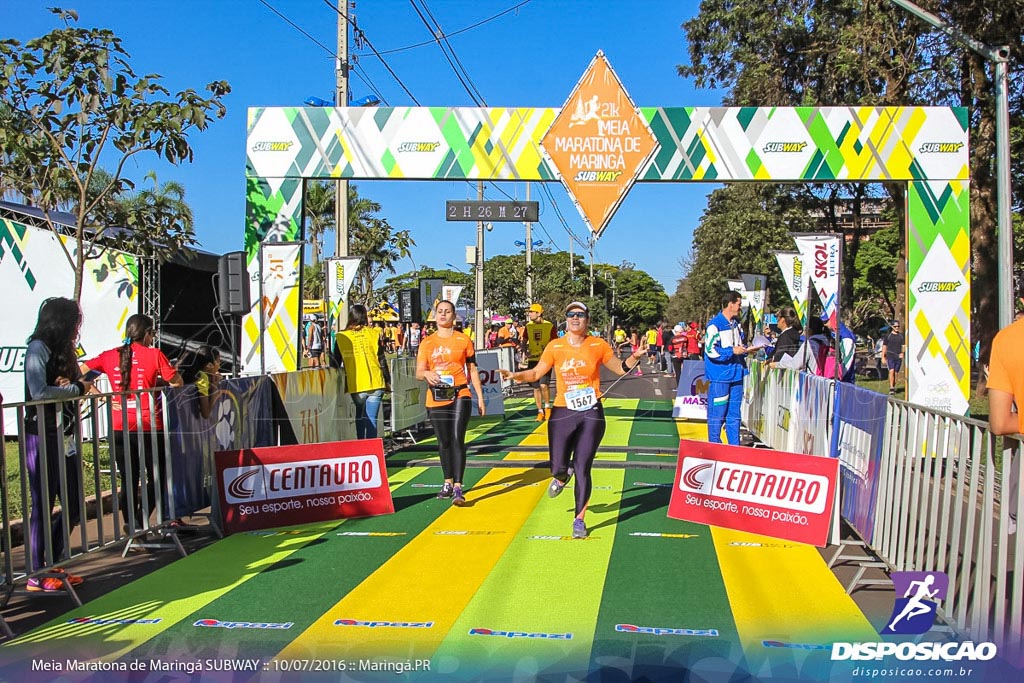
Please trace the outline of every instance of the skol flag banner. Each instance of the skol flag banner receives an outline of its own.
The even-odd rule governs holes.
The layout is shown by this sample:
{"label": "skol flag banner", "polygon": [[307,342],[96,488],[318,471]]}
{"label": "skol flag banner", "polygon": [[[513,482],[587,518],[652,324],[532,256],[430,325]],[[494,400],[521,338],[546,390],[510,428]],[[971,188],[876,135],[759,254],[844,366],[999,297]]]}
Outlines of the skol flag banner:
{"label": "skol flag banner", "polygon": [[740,275],[745,289],[748,293],[751,314],[752,314],[755,327],[760,325],[766,297],[766,276],[758,274],[748,274],[744,273]]}
{"label": "skol flag banner", "polygon": [[697,441],[681,440],[674,485],[668,511],[671,518],[755,533],[824,547],[827,543],[837,483],[839,463],[837,459],[774,451],[769,459],[756,449]]}
{"label": "skol flag banner", "polygon": [[540,142],[544,151],[550,159],[581,215],[595,236],[599,236],[658,146],[654,133],[626,91],[603,53],[599,50]]}
{"label": "skol flag banner", "polygon": [[383,443],[380,439],[247,449],[238,451],[223,451],[215,453],[216,477],[225,531],[237,532],[353,517],[362,517],[394,513],[394,508],[384,462]]}
{"label": "skol flag banner", "polygon": [[357,273],[361,260],[358,256],[345,258],[333,257],[324,261],[327,272],[326,282],[327,286],[326,296],[328,303],[328,321],[330,330],[335,331],[343,328],[347,323],[347,316],[349,300],[349,291]]}
{"label": "skol flag banner", "polygon": [[741,319],[745,320],[750,310],[750,302],[749,293],[746,288],[743,280],[732,279],[727,281],[727,285],[730,291],[738,291],[741,295]]}
{"label": "skol flag banner", "polygon": [[447,284],[442,287],[442,299],[452,302],[457,308],[458,304],[458,300],[464,287],[460,285],[449,285]]}
{"label": "skol flag banner", "polygon": [[826,315],[831,317],[837,313],[839,286],[839,269],[841,261],[841,237],[837,235],[826,235],[791,233],[796,243],[803,261],[808,267],[810,280],[821,301]]}
{"label": "skol flag banner", "polygon": [[444,284],[443,279],[427,278],[421,278],[419,283],[421,310],[422,314],[426,320],[431,320],[434,306],[437,302],[441,300]]}
{"label": "skol flag banner", "polygon": [[805,266],[804,261],[799,252],[792,252],[774,251],[775,255],[788,289],[794,308],[803,324],[807,325],[807,300],[809,288],[808,270]]}
{"label": "skol flag banner", "polygon": [[262,359],[260,364],[262,372],[279,371],[293,371],[297,369],[300,347],[299,313],[301,305],[301,293],[302,243],[290,242],[263,243],[260,248],[261,258],[260,302],[259,351]]}

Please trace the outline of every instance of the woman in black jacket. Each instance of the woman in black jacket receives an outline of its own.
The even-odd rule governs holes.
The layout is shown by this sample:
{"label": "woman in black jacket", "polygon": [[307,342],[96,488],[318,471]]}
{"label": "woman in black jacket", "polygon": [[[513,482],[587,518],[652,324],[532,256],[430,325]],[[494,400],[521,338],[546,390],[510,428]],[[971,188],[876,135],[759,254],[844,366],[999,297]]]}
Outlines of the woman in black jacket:
{"label": "woman in black jacket", "polygon": [[781,332],[776,342],[774,353],[771,359],[772,362],[778,362],[786,355],[792,356],[797,353],[801,342],[801,325],[795,309],[791,307],[787,307],[780,310],[777,314],[779,328]]}

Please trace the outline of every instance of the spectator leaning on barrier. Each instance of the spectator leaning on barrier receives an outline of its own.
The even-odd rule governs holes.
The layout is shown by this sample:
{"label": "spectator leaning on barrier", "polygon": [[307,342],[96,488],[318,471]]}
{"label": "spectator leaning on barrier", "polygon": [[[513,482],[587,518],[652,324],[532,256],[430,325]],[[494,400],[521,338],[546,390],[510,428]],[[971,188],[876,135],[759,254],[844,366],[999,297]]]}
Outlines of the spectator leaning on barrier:
{"label": "spectator leaning on barrier", "polygon": [[[1020,409],[1024,401],[1024,358],[1019,350],[1024,346],[1024,320],[1019,319],[996,334],[992,342],[988,367],[987,391],[989,400],[989,424],[994,435],[1024,434],[1024,412]],[[1016,501],[1019,489],[1021,465],[1018,454],[1011,468],[1012,475],[1005,500],[1011,511],[1011,534],[1016,530]]]}
{"label": "spectator leaning on barrier", "polygon": [[777,316],[780,333],[776,341],[772,358],[772,362],[778,362],[785,356],[794,356],[800,348],[801,326],[797,312],[791,307],[786,307],[777,312]]}
{"label": "spectator leaning on barrier", "polygon": [[742,334],[737,321],[741,308],[741,295],[735,291],[727,291],[721,297],[722,311],[708,323],[705,339],[705,377],[709,381],[708,394],[708,440],[713,443],[721,443],[721,431],[724,423],[729,445],[740,445],[740,413],[743,389],[743,379],[747,372],[745,357],[749,352],[755,351],[757,347],[746,348],[743,344]]}
{"label": "spectator leaning on barrier", "polygon": [[[154,475],[154,458],[159,458],[163,478],[169,475],[163,432],[164,426],[158,395],[148,392],[115,399],[112,405],[113,420],[110,447],[122,477],[119,501],[126,531],[131,531],[132,513],[136,525],[144,528],[156,505],[156,481]],[[97,370],[106,374],[115,392],[132,392],[164,386],[183,386],[182,378],[161,351],[153,346],[155,332],[153,319],[139,313],[128,318],[123,344],[84,362],[83,366],[90,371]],[[144,462],[146,467],[148,507],[143,516],[140,465]],[[131,466],[131,482],[124,481],[126,462],[123,428],[131,434],[127,439]],[[129,486],[133,494],[133,506],[129,510],[128,495]],[[156,453],[151,452],[154,439],[156,443]],[[161,494],[165,493],[165,487],[161,486]],[[138,434],[140,421],[142,434]]]}
{"label": "spectator leaning on barrier", "polygon": [[372,439],[377,437],[378,431],[377,417],[383,397],[390,384],[390,373],[379,329],[369,324],[369,319],[366,307],[357,304],[350,307],[347,326],[336,337],[336,343],[346,375],[346,390],[352,398],[356,411],[356,431],[358,439]]}
{"label": "spectator leaning on barrier", "polygon": [[220,353],[216,348],[204,345],[191,355],[186,364],[181,369],[181,374],[185,384],[195,384],[197,388],[198,407],[200,416],[204,419],[208,419],[211,415],[213,406],[221,393],[218,387],[221,379],[220,370]]}
{"label": "spectator leaning on barrier", "polygon": [[[29,527],[30,555],[30,571],[39,570],[45,566],[45,544],[44,523],[50,526],[53,559],[57,561],[65,558],[63,514],[52,515],[53,497],[61,499],[61,507],[67,510],[69,523],[68,534],[79,523],[83,502],[80,496],[81,457],[75,450],[71,438],[67,442],[62,463],[61,444],[66,434],[73,435],[78,415],[77,401],[61,405],[28,406],[25,411],[25,450],[31,502]],[[76,360],[76,343],[82,321],[81,309],[74,300],[59,297],[45,300],[40,308],[35,329],[29,338],[25,358],[25,396],[28,401],[52,399],[70,399],[84,395],[91,389],[91,382],[82,378]],[[28,579],[28,591],[58,591],[64,588],[64,579],[72,586],[82,583],[82,579],[56,567],[51,573],[61,575]],[[71,501],[60,498],[61,470],[66,472],[66,486]],[[44,439],[47,473],[45,496],[41,466]],[[57,409],[62,410],[65,433],[59,431],[57,421]]]}

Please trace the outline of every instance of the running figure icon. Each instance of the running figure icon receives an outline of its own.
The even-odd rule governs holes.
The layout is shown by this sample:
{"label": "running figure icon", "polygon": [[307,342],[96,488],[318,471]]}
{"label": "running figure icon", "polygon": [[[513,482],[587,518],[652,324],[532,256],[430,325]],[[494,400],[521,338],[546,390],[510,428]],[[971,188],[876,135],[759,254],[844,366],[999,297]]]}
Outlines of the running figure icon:
{"label": "running figure icon", "polygon": [[927,632],[934,624],[937,610],[937,602],[945,599],[948,589],[948,576],[941,572],[893,572],[891,576],[897,596],[895,602],[889,624],[879,633],[884,634],[919,634]]}
{"label": "running figure icon", "polygon": [[[909,599],[901,613],[887,626],[891,630],[895,630],[896,623],[905,618],[908,620],[920,615],[928,613],[934,610],[932,606],[922,601],[927,598],[933,598],[939,593],[938,589],[928,590],[934,584],[935,578],[933,574],[928,574],[923,580],[911,582],[904,596]],[[911,597],[911,592],[915,593]]]}

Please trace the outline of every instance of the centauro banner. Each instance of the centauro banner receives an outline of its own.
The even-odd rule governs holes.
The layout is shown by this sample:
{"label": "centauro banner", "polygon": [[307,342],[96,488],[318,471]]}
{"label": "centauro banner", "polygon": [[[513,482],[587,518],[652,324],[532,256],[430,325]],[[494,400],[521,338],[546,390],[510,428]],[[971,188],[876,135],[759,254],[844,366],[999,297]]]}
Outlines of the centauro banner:
{"label": "centauro banner", "polygon": [[681,440],[676,475],[668,512],[669,517],[825,547],[827,541],[837,484],[839,463],[837,459],[774,451],[767,460],[754,449],[713,443]]}
{"label": "centauro banner", "polygon": [[[24,367],[27,339],[34,329],[40,306],[45,299],[57,296],[72,297],[74,287],[74,273],[63,249],[74,252],[77,242],[62,236],[63,247],[51,231],[0,218],[0,289],[3,293],[5,310],[3,323],[0,327],[0,390],[6,403],[21,402],[24,397]],[[138,265],[135,256],[114,250],[106,250],[97,257],[86,261],[80,304],[83,314],[78,350],[82,356],[92,356],[120,344],[127,318],[138,311]],[[5,431],[16,434],[17,420],[13,410],[6,410],[4,416]]]}
{"label": "centauro banner", "polygon": [[234,532],[285,526],[352,517],[362,517],[394,513],[394,508],[384,462],[383,443],[379,438],[366,440],[252,449],[216,452],[216,477],[225,531]]}
{"label": "centauro banner", "polygon": [[839,272],[842,254],[840,236],[831,235],[799,234],[793,233],[793,237],[803,260],[808,266],[810,279],[819,297],[826,315],[831,318],[837,313],[839,299]]}
{"label": "centauro banner", "polygon": [[792,252],[774,251],[788,289],[793,305],[803,325],[807,326],[807,300],[809,288],[809,272],[799,252]]}

